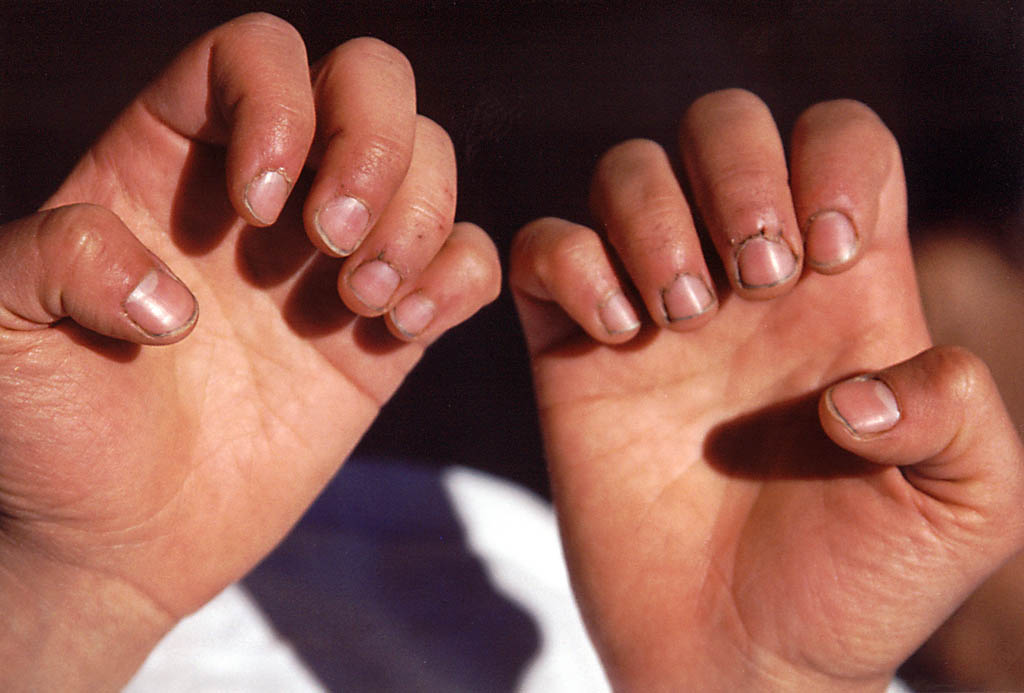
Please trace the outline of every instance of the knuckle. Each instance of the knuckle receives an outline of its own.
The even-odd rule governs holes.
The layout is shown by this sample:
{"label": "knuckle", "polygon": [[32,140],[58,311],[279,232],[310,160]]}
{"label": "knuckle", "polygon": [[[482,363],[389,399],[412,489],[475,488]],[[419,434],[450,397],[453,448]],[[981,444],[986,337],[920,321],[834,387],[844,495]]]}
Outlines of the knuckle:
{"label": "knuckle", "polygon": [[665,156],[664,149],[658,143],[648,139],[637,138],[624,141],[613,146],[604,153],[599,160],[597,166],[598,171],[617,168],[621,166],[634,166],[638,163],[644,163],[649,161],[653,158]]}
{"label": "knuckle", "polygon": [[730,88],[705,94],[694,101],[688,108],[684,117],[684,124],[690,124],[704,120],[712,113],[719,117],[723,115],[732,113],[741,114],[752,112],[766,112],[768,108],[764,101],[754,93],[742,88]]}
{"label": "knuckle", "polygon": [[411,156],[409,143],[403,139],[396,133],[377,132],[369,136],[362,146],[362,153],[359,158],[360,162],[357,167],[358,175],[369,181],[375,181],[382,178],[401,177],[407,172]]}
{"label": "knuckle", "polygon": [[109,247],[107,235],[112,224],[119,222],[113,213],[100,206],[85,204],[77,204],[56,209],[49,213],[40,230],[39,243],[40,252],[49,270],[55,274],[54,278],[62,281],[67,277],[82,273],[90,273],[90,268],[102,266]]}
{"label": "knuckle", "polygon": [[934,349],[933,355],[937,362],[933,372],[937,374],[941,391],[961,403],[966,405],[980,398],[988,397],[992,379],[989,369],[983,360],[968,349],[957,346],[945,346]]}
{"label": "knuckle", "polygon": [[511,269],[515,269],[521,264],[525,264],[536,242],[536,236],[540,233],[541,225],[543,220],[538,219],[528,223],[517,231],[513,237],[509,247],[509,260]]}
{"label": "knuckle", "polygon": [[740,218],[743,210],[760,210],[771,206],[773,192],[784,188],[788,183],[785,170],[774,171],[757,165],[745,162],[737,162],[706,173],[705,187],[724,207]]}
{"label": "knuckle", "polygon": [[552,235],[557,233],[556,229],[566,222],[553,217],[545,217],[531,221],[520,229],[513,238],[510,249],[510,259],[513,265],[521,264],[535,264],[542,252],[541,248]]}
{"label": "knuckle", "polygon": [[627,235],[620,230],[609,229],[609,239],[617,247],[627,247],[631,253],[646,257],[663,255],[668,249],[678,246],[682,241],[680,229],[685,228],[685,223],[680,218],[675,201],[656,198],[649,198],[642,214],[636,218]]}
{"label": "knuckle", "polygon": [[97,205],[81,203],[57,208],[48,213],[40,229],[42,240],[46,243],[58,244],[63,248],[70,248],[95,246],[103,237],[104,229],[119,221],[112,211]]}
{"label": "knuckle", "polygon": [[567,271],[586,263],[587,259],[594,255],[596,244],[601,242],[592,231],[583,227],[575,226],[569,226],[553,236],[547,245],[547,261],[554,272],[559,273]]}
{"label": "knuckle", "polygon": [[482,295],[487,302],[495,300],[500,293],[501,283],[500,261],[493,245],[467,244],[461,250],[460,264],[461,268],[461,274],[467,287],[474,293]]}
{"label": "knuckle", "polygon": [[256,33],[263,37],[270,36],[279,37],[289,41],[302,41],[301,35],[295,27],[285,20],[268,12],[253,12],[241,16],[225,25],[224,29],[232,31],[239,31],[247,33],[251,31]]}
{"label": "knuckle", "polygon": [[455,163],[455,151],[453,143],[446,130],[430,118],[420,115],[416,122],[416,147],[428,148],[434,157],[453,168]]}
{"label": "knuckle", "polygon": [[307,149],[314,135],[315,127],[315,116],[311,108],[306,103],[282,97],[278,102],[271,121],[266,129],[269,134],[269,144],[276,154],[282,155],[298,148],[303,150]]}
{"label": "knuckle", "polygon": [[580,258],[591,254],[594,241],[600,242],[595,233],[584,227],[553,217],[545,217],[530,222],[517,233],[511,245],[509,267],[510,281],[513,287],[530,293],[547,294],[549,285],[568,273],[574,273]]}
{"label": "knuckle", "polygon": [[595,168],[591,195],[609,195],[633,179],[643,179],[644,170],[661,160],[667,161],[667,155],[659,143],[645,139],[632,139],[618,144],[607,150],[599,159]]}
{"label": "knuckle", "polygon": [[430,197],[423,196],[408,206],[405,225],[407,229],[416,230],[416,237],[441,237],[446,236],[452,225],[454,210],[454,204],[448,204],[452,197],[448,191],[436,190]]}
{"label": "knuckle", "polygon": [[347,41],[333,50],[327,60],[332,63],[344,63],[350,60],[364,61],[387,71],[392,74],[400,75],[409,80],[413,80],[413,68],[407,57],[398,49],[382,40],[371,37],[359,37]]}
{"label": "knuckle", "polygon": [[794,137],[800,137],[805,133],[812,130],[828,128],[836,140],[866,151],[879,152],[887,161],[899,157],[899,146],[893,134],[876,113],[864,103],[850,99],[839,99],[818,103],[808,108],[799,117],[794,128]]}

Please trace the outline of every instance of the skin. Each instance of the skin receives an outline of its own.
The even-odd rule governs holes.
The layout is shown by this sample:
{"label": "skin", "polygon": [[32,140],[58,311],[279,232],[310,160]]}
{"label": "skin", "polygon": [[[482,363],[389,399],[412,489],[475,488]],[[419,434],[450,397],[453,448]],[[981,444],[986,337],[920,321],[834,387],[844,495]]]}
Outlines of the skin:
{"label": "skin", "polygon": [[[500,282],[496,250],[478,227],[452,223],[455,201],[454,155],[445,132],[416,113],[412,72],[400,52],[375,40],[359,39],[340,46],[311,69],[301,39],[289,25],[269,15],[249,15],[218,28],[192,45],[121,115],[39,213],[0,230],[0,611],[0,688],[7,690],[106,690],[124,684],[163,632],[251,568],[284,535],[339,466],[430,342],[496,296]],[[166,333],[145,332],[126,315],[125,298],[153,268],[187,286],[200,310]],[[315,225],[317,211],[338,195],[355,197],[369,210],[369,232],[345,259],[329,251]],[[383,260],[401,276],[398,287],[384,305],[366,305],[347,282],[358,266],[373,258]],[[400,300],[414,294],[430,301],[434,317],[413,334],[400,325]],[[251,200],[251,182],[270,170],[290,181],[289,199]]]}
{"label": "skin", "polygon": [[[681,154],[695,199],[686,201],[659,146],[640,140],[613,147],[597,166],[591,198],[604,235],[564,220],[540,219],[519,232],[509,273],[532,358],[538,402],[567,560],[582,613],[613,684],[620,690],[880,690],[896,669],[979,583],[1022,544],[1022,447],[985,365],[961,348],[932,348],[917,294],[906,230],[906,200],[898,147],[882,123],[862,104],[844,101],[819,104],[803,114],[793,133],[788,163],[767,107],[751,93],[734,90],[704,96],[689,109],[681,127]],[[812,237],[811,222],[825,211],[840,211],[857,229],[853,254],[836,263],[792,243],[805,270],[769,286],[751,288],[736,281],[736,240],[759,233],[769,219],[780,238]],[[859,432],[838,415],[827,387],[867,372],[886,384],[898,403],[899,419],[880,432]],[[679,273],[716,277],[716,303],[693,319],[670,321],[658,296]],[[604,306],[618,293],[629,298],[636,325],[609,331]],[[698,209],[719,257],[702,256],[691,212]]]}
{"label": "skin", "polygon": [[[1020,377],[1019,354],[1024,353],[1024,331],[1010,327],[1024,324],[1024,308],[1020,301],[1024,286],[1019,256],[994,242],[992,229],[955,225],[928,229],[914,249],[923,302],[930,328],[937,341],[967,345],[989,365],[1008,409],[1019,430],[1024,421],[1024,379]],[[917,689],[988,690],[1018,690],[1024,688],[1024,640],[1021,636],[1021,593],[1024,588],[1024,555],[1018,553],[969,598],[914,656],[904,673]]]}

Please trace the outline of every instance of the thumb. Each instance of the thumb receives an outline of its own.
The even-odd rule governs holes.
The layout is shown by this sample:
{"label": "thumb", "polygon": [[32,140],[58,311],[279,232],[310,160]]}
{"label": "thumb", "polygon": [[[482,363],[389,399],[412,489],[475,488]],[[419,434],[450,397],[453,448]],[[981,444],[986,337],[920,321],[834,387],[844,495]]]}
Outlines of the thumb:
{"label": "thumb", "polygon": [[875,374],[845,380],[824,392],[819,405],[820,420],[827,435],[840,446],[877,464],[901,466],[906,479],[918,490],[949,507],[970,510],[976,518],[1008,523],[1006,537],[1015,541],[1024,531],[1020,508],[1024,507],[1024,449],[986,365],[974,355],[959,347],[937,347]]}
{"label": "thumb", "polygon": [[40,212],[0,227],[0,329],[19,330],[39,329],[67,317],[86,328],[104,335],[142,344],[166,344],[180,341],[196,323],[197,304],[192,294],[159,259],[149,252],[116,215],[102,207],[78,204]]}

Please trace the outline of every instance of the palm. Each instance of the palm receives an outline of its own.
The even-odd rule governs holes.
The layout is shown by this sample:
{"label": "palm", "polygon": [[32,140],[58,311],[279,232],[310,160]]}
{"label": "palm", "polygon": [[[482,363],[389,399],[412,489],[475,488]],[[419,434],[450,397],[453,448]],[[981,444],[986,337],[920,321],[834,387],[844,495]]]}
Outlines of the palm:
{"label": "palm", "polygon": [[[651,330],[624,347],[562,346],[535,357],[538,394],[570,565],[587,567],[575,571],[582,608],[596,631],[598,645],[613,662],[621,652],[652,664],[668,658],[692,672],[718,654],[724,667],[735,663],[737,651],[753,659],[780,660],[832,674],[864,674],[878,664],[857,636],[878,632],[879,622],[863,623],[855,610],[866,599],[883,601],[906,589],[898,559],[915,560],[881,533],[896,524],[909,536],[925,532],[898,469],[869,468],[825,439],[816,416],[816,395],[825,386],[845,376],[879,368],[911,356],[928,345],[898,205],[893,205],[874,245],[853,270],[831,277],[808,273],[792,293],[770,302],[743,301],[732,294],[724,299],[716,319],[695,333]],[[858,622],[870,629],[836,641],[832,626]],[[881,552],[894,554],[891,573],[879,576],[871,559]]]}
{"label": "palm", "polygon": [[[21,403],[5,410],[0,438],[4,443],[4,479],[12,507],[47,528],[48,548],[61,558],[66,544],[87,545],[87,565],[135,583],[170,610],[181,613],[197,606],[253,564],[284,533],[347,454],[420,355],[423,347],[391,339],[382,325],[349,314],[336,294],[337,265],[315,254],[303,232],[298,209],[289,205],[276,227],[248,229],[231,210],[224,191],[224,162],[218,149],[190,141],[155,123],[137,108],[129,111],[88,155],[49,204],[89,201],[111,209],[192,288],[203,310],[198,329],[180,345],[141,348],[99,339],[69,324],[38,332],[8,334],[2,371],[16,376],[0,382],[2,401]],[[45,470],[18,461],[45,459]],[[21,527],[31,533],[39,529],[31,519]],[[39,387],[57,378],[60,387]]]}

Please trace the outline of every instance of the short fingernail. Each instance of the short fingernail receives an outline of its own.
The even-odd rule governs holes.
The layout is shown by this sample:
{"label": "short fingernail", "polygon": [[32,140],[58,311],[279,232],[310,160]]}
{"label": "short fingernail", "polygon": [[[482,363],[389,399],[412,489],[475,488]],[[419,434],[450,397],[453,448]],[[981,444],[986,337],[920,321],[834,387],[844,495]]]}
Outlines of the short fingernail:
{"label": "short fingernail", "polygon": [[341,197],[327,204],[317,212],[315,220],[316,229],[325,244],[338,255],[347,256],[357,248],[367,233],[370,216],[368,209],[363,203],[353,197]]}
{"label": "short fingernail", "polygon": [[750,237],[740,244],[736,257],[738,276],[741,285],[746,288],[767,288],[781,283],[793,276],[797,268],[796,256],[782,239],[775,240],[759,235]]}
{"label": "short fingernail", "polygon": [[858,236],[850,219],[841,212],[829,210],[815,214],[810,221],[805,240],[807,262],[816,268],[826,269],[840,265],[850,260],[855,254],[858,243]]}
{"label": "short fingernail", "polygon": [[244,193],[245,203],[248,209],[257,220],[265,224],[270,224],[276,219],[284,205],[290,190],[290,184],[281,170],[268,170],[257,175],[247,186]]}
{"label": "short fingernail", "polygon": [[632,331],[641,325],[632,306],[626,297],[620,291],[609,296],[599,308],[599,318],[608,333],[613,335]]}
{"label": "short fingernail", "polygon": [[709,289],[704,281],[698,277],[690,274],[680,274],[671,285],[662,292],[662,297],[667,319],[671,322],[686,320],[699,316],[711,308],[715,300],[714,296]]}
{"label": "short fingernail", "polygon": [[380,311],[384,310],[400,283],[401,279],[397,271],[389,264],[381,260],[371,260],[359,266],[349,277],[348,282],[351,289],[358,299],[368,308],[373,311]]}
{"label": "short fingernail", "polygon": [[392,320],[396,328],[406,337],[414,338],[423,332],[433,319],[436,313],[436,306],[433,301],[418,292],[405,297],[392,309]]}
{"label": "short fingernail", "polygon": [[196,318],[197,306],[195,299],[189,290],[177,280],[164,271],[153,269],[143,277],[124,302],[124,311],[136,325],[150,336],[157,337],[168,335],[189,325]]}
{"label": "short fingernail", "polygon": [[880,433],[890,430],[899,422],[901,415],[898,403],[891,389],[882,381],[873,377],[858,377],[838,384],[829,391],[827,397],[831,408],[851,431],[857,435]]}

